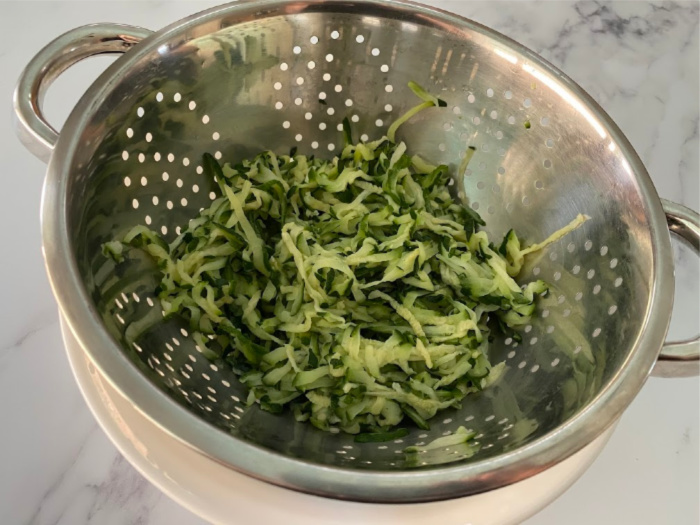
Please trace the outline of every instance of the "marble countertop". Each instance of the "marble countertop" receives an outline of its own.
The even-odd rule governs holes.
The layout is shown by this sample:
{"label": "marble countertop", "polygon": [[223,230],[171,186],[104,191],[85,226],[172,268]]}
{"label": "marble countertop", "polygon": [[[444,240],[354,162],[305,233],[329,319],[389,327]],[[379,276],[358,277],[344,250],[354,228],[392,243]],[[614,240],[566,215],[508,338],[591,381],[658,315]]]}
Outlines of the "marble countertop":
{"label": "marble countertop", "polygon": [[[0,100],[5,101],[6,116],[0,123],[0,157],[4,171],[0,180],[0,222],[3,226],[3,254],[0,265],[0,413],[0,523],[7,525],[166,524],[192,525],[204,522],[159,492],[126,462],[96,424],[76,386],[62,348],[56,306],[43,268],[39,222],[41,187],[45,166],[24,150],[15,137],[9,112],[12,89],[21,69],[45,43],[70,28],[90,22],[121,22],[155,29],[218,2],[205,1],[173,2],[5,2],[0,6]],[[661,196],[700,210],[699,167],[699,5],[697,1],[669,3],[640,1],[592,2],[434,0],[430,3],[467,16],[496,29],[525,44],[567,72],[601,104],[624,131],[644,161]],[[651,378],[625,414],[610,443],[589,471],[560,499],[529,521],[527,525],[628,524],[697,525],[700,521],[698,498],[700,491],[700,391],[698,378],[675,380]],[[698,263],[690,251],[675,246],[677,272],[676,301],[670,336],[677,338],[695,335],[700,327]],[[78,65],[58,80],[47,97],[47,114],[59,126],[90,81],[105,67],[108,59],[96,59]]]}

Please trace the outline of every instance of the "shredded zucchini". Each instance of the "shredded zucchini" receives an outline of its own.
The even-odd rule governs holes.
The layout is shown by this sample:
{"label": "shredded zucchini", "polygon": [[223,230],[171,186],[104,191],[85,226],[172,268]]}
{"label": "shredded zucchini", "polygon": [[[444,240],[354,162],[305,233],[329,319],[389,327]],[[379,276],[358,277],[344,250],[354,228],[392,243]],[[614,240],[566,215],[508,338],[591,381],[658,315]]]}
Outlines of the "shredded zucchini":
{"label": "shredded zucchini", "polygon": [[[524,256],[553,242],[585,221],[583,215],[542,243],[525,248],[512,230],[497,248],[479,228],[485,224],[478,214],[454,199],[448,187],[453,176],[447,166],[433,166],[417,156],[408,156],[406,144],[394,141],[398,128],[419,111],[446,104],[411,82],[410,87],[423,102],[393,124],[387,136],[373,142],[353,143],[349,121],[344,122],[345,147],[339,156],[326,160],[295,153],[279,156],[267,150],[252,159],[221,165],[209,154],[203,155],[203,169],[219,184],[219,197],[183,228],[181,234],[169,244],[156,233],[140,225],[119,240],[104,244],[103,253],[121,263],[130,247],[145,250],[157,263],[163,276],[157,292],[167,316],[178,315],[188,320],[199,350],[210,359],[226,361],[249,391],[248,401],[276,414],[290,405],[296,418],[328,431],[360,434],[359,442],[382,441],[406,434],[398,425],[407,418],[423,429],[440,410],[459,406],[464,397],[494,383],[504,370],[503,362],[494,367],[488,359],[488,335],[496,329],[508,333],[531,320],[537,297],[547,292],[547,285],[540,280],[521,287],[515,280],[522,268]],[[463,445],[472,437],[462,430],[456,438]],[[475,150],[470,149],[460,171],[464,171]]]}
{"label": "shredded zucchini", "polygon": [[440,437],[425,445],[419,446],[411,446],[407,447],[403,450],[405,463],[408,467],[433,466],[446,463],[450,463],[474,456],[480,450],[480,443],[473,441],[477,434],[473,431],[468,430],[461,425],[455,432],[447,436]]}

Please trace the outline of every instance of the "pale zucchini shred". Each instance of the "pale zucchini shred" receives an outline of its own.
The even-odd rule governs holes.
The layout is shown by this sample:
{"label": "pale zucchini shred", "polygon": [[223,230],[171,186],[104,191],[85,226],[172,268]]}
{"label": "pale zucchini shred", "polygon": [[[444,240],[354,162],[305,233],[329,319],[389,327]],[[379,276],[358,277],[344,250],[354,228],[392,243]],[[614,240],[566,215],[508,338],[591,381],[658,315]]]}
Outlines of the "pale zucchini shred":
{"label": "pale zucchini shred", "polygon": [[[167,315],[177,315],[189,322],[195,343],[207,358],[226,361],[249,390],[248,401],[275,413],[290,405],[296,418],[329,432],[367,433],[371,441],[393,435],[406,416],[422,429],[440,410],[459,406],[463,398],[496,382],[506,370],[504,362],[492,367],[488,357],[488,333],[495,330],[517,336],[513,329],[530,321],[537,297],[548,291],[542,280],[521,287],[516,281],[525,255],[544,248],[584,223],[584,215],[543,242],[524,249],[512,230],[497,249],[478,228],[484,224],[479,215],[453,198],[448,185],[453,176],[447,166],[433,166],[418,156],[408,156],[406,144],[394,141],[399,127],[421,110],[446,104],[412,82],[409,86],[423,101],[391,125],[388,136],[373,142],[354,144],[348,120],[344,124],[346,144],[340,156],[327,160],[297,154],[279,155],[269,152],[223,167],[210,155],[204,154],[203,167],[220,188],[219,197],[188,224],[171,244],[143,225],[102,246],[105,255],[121,263],[128,247],[143,249],[155,260],[163,276],[157,293]],[[468,448],[473,435],[461,427],[454,435],[430,444],[427,450],[453,443]],[[470,147],[458,173],[462,175],[475,150]]]}

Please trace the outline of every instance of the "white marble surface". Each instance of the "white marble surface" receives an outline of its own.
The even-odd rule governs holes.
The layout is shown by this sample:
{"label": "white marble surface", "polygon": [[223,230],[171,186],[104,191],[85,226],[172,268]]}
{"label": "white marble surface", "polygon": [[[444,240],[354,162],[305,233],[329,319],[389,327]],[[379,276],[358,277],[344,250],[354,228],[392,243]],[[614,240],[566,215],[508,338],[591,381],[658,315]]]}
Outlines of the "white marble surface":
{"label": "white marble surface", "polygon": [[[0,6],[0,99],[5,101],[6,115],[0,122],[0,218],[3,252],[0,262],[0,439],[0,523],[8,525],[200,524],[204,522],[158,492],[123,459],[95,423],[77,389],[62,350],[55,304],[43,269],[39,223],[40,195],[44,166],[23,149],[14,136],[9,110],[12,89],[21,69],[46,42],[66,30],[85,23],[107,21],[134,24],[154,29],[218,2],[4,2]],[[444,0],[430,3],[471,17],[524,43],[567,72],[596,98],[622,128],[646,164],[661,195],[699,210],[699,57],[698,27],[700,3],[614,2],[471,2],[464,0]],[[626,524],[656,524],[695,525],[699,523],[700,464],[699,453],[700,392],[698,378],[679,380],[651,379],[623,417],[618,429],[598,461],[570,491],[527,523],[531,525]],[[689,251],[677,250],[677,296],[671,333],[675,337],[692,336],[700,328],[698,262]],[[97,58],[75,67],[57,82],[47,98],[48,114],[57,125],[65,118],[83,90],[107,62]]]}

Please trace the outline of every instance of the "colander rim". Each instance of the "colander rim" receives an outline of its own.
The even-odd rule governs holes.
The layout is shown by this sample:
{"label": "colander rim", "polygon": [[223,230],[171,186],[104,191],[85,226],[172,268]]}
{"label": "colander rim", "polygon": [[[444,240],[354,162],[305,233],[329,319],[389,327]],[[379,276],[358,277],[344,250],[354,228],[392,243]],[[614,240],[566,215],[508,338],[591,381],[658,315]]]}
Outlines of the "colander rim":
{"label": "colander rim", "polygon": [[[111,384],[143,414],[161,429],[205,456],[253,477],[287,488],[318,495],[366,502],[401,503],[447,499],[496,489],[529,477],[562,461],[588,444],[614,423],[642,387],[653,366],[670,323],[674,284],[670,240],[662,205],[645,167],[629,142],[605,111],[577,84],[557,68],[524,46],[493,30],[469,19],[437,8],[403,0],[358,0],[310,1],[258,0],[223,5],[191,15],[156,32],[113,63],[86,92],[71,113],[61,133],[48,167],[42,199],[42,225],[43,251],[51,285],[64,318],[83,349]],[[635,175],[650,230],[653,280],[642,327],[624,363],[600,392],[586,407],[554,430],[519,448],[496,457],[470,463],[408,471],[369,471],[327,466],[288,457],[233,437],[215,426],[197,417],[158,388],[127,358],[103,325],[80,276],[68,229],[67,192],[73,155],[90,116],[98,110],[111,89],[132,65],[164,44],[206,22],[226,16],[228,21],[289,13],[291,7],[296,12],[346,12],[361,9],[412,18],[420,14],[420,23],[479,33],[524,57],[554,78],[593,114],[619,146]]]}

